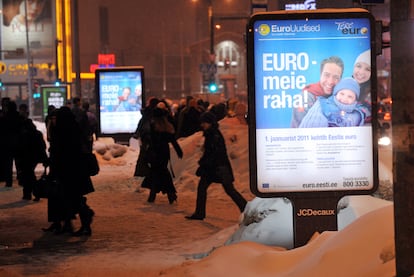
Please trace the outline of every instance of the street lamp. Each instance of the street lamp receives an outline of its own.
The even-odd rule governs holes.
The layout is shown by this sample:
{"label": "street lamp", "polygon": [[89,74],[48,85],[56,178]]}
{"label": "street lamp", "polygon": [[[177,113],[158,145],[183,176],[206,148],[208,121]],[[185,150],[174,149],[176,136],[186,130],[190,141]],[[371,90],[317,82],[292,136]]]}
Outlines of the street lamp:
{"label": "street lamp", "polygon": [[[214,54],[214,24],[213,9],[213,5],[212,0],[205,0],[207,1],[208,9],[208,25],[210,37],[210,54]],[[199,1],[197,0],[192,0],[193,3],[197,3]]]}

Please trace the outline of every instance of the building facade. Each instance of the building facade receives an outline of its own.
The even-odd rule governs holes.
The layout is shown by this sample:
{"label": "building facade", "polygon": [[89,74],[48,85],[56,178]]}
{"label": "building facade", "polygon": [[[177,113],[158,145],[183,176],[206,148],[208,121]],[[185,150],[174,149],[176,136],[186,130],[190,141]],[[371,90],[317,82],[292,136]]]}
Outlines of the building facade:
{"label": "building facade", "polygon": [[[146,95],[176,99],[187,95],[208,93],[206,75],[211,74],[206,68],[212,62],[215,66],[214,80],[219,87],[218,93],[226,97],[246,97],[247,89],[245,27],[257,3],[271,11],[289,9],[338,8],[362,7],[353,0],[331,1],[313,0],[299,1],[281,0],[277,1],[231,0],[222,1],[206,0],[160,0],[146,1],[124,0],[119,1],[101,0],[44,0],[44,14],[27,28],[12,22],[12,18],[25,11],[24,4],[26,0],[2,0],[3,19],[1,31],[2,62],[0,64],[0,78],[3,84],[0,96],[25,101],[31,100],[33,90],[43,84],[52,84],[58,79],[69,86],[69,97],[76,95],[94,102],[95,86],[93,70],[98,66],[144,66],[146,79]],[[382,20],[387,21],[389,5],[385,3],[366,7]],[[389,71],[389,54],[385,53],[378,64]],[[99,64],[101,54],[113,56],[113,64]],[[11,33],[10,25],[15,26]]]}

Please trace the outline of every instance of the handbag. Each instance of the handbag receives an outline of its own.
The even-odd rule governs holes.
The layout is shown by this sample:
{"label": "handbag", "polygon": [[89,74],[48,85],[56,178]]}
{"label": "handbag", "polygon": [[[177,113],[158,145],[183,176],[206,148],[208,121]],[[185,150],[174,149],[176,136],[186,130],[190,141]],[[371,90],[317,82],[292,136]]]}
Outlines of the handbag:
{"label": "handbag", "polygon": [[47,167],[45,167],[43,173],[39,179],[34,183],[33,190],[33,194],[35,197],[42,198],[53,198],[61,196],[63,193],[62,186],[53,178],[49,175],[47,173]]}
{"label": "handbag", "polygon": [[85,154],[86,168],[89,175],[90,176],[94,176],[98,174],[100,170],[99,164],[97,160],[96,155],[93,153],[87,153]]}
{"label": "handbag", "polygon": [[143,177],[145,177],[149,175],[150,173],[150,167],[147,160],[146,153],[147,150],[144,150],[144,148],[141,148],[137,161],[135,169],[134,176]]}

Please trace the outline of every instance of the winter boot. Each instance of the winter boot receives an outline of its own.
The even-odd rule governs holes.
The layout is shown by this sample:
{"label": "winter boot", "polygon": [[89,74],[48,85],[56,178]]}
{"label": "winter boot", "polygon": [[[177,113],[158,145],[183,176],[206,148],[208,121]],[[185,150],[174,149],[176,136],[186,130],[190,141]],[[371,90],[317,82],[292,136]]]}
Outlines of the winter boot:
{"label": "winter boot", "polygon": [[83,236],[83,235],[87,236],[91,236],[92,233],[91,226],[93,220],[93,216],[95,215],[94,211],[86,204],[86,197],[83,197],[79,213],[80,220],[81,222],[81,226],[79,230],[73,233],[74,236]]}

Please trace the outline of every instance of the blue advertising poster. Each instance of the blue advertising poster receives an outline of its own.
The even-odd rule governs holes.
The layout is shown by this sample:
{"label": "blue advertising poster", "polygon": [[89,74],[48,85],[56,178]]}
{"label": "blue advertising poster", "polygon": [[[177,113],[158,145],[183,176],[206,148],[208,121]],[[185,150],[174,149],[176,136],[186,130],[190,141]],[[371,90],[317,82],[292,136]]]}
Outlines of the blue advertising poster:
{"label": "blue advertising poster", "polygon": [[99,112],[100,135],[104,135],[126,133],[132,134],[136,129],[138,123],[142,116],[141,111],[143,100],[143,67],[136,68],[122,68],[102,69],[96,70],[96,78],[98,86]]}
{"label": "blue advertising poster", "polygon": [[369,191],[374,188],[374,167],[373,126],[372,99],[375,93],[373,88],[376,83],[375,72],[375,55],[373,45],[373,19],[368,12],[338,13],[319,13],[303,12],[292,16],[285,13],[259,14],[252,17],[248,27],[249,78],[253,78],[249,85],[249,103],[254,129],[250,136],[253,142],[253,182],[259,193],[271,193],[321,191],[340,191],[344,190]]}

